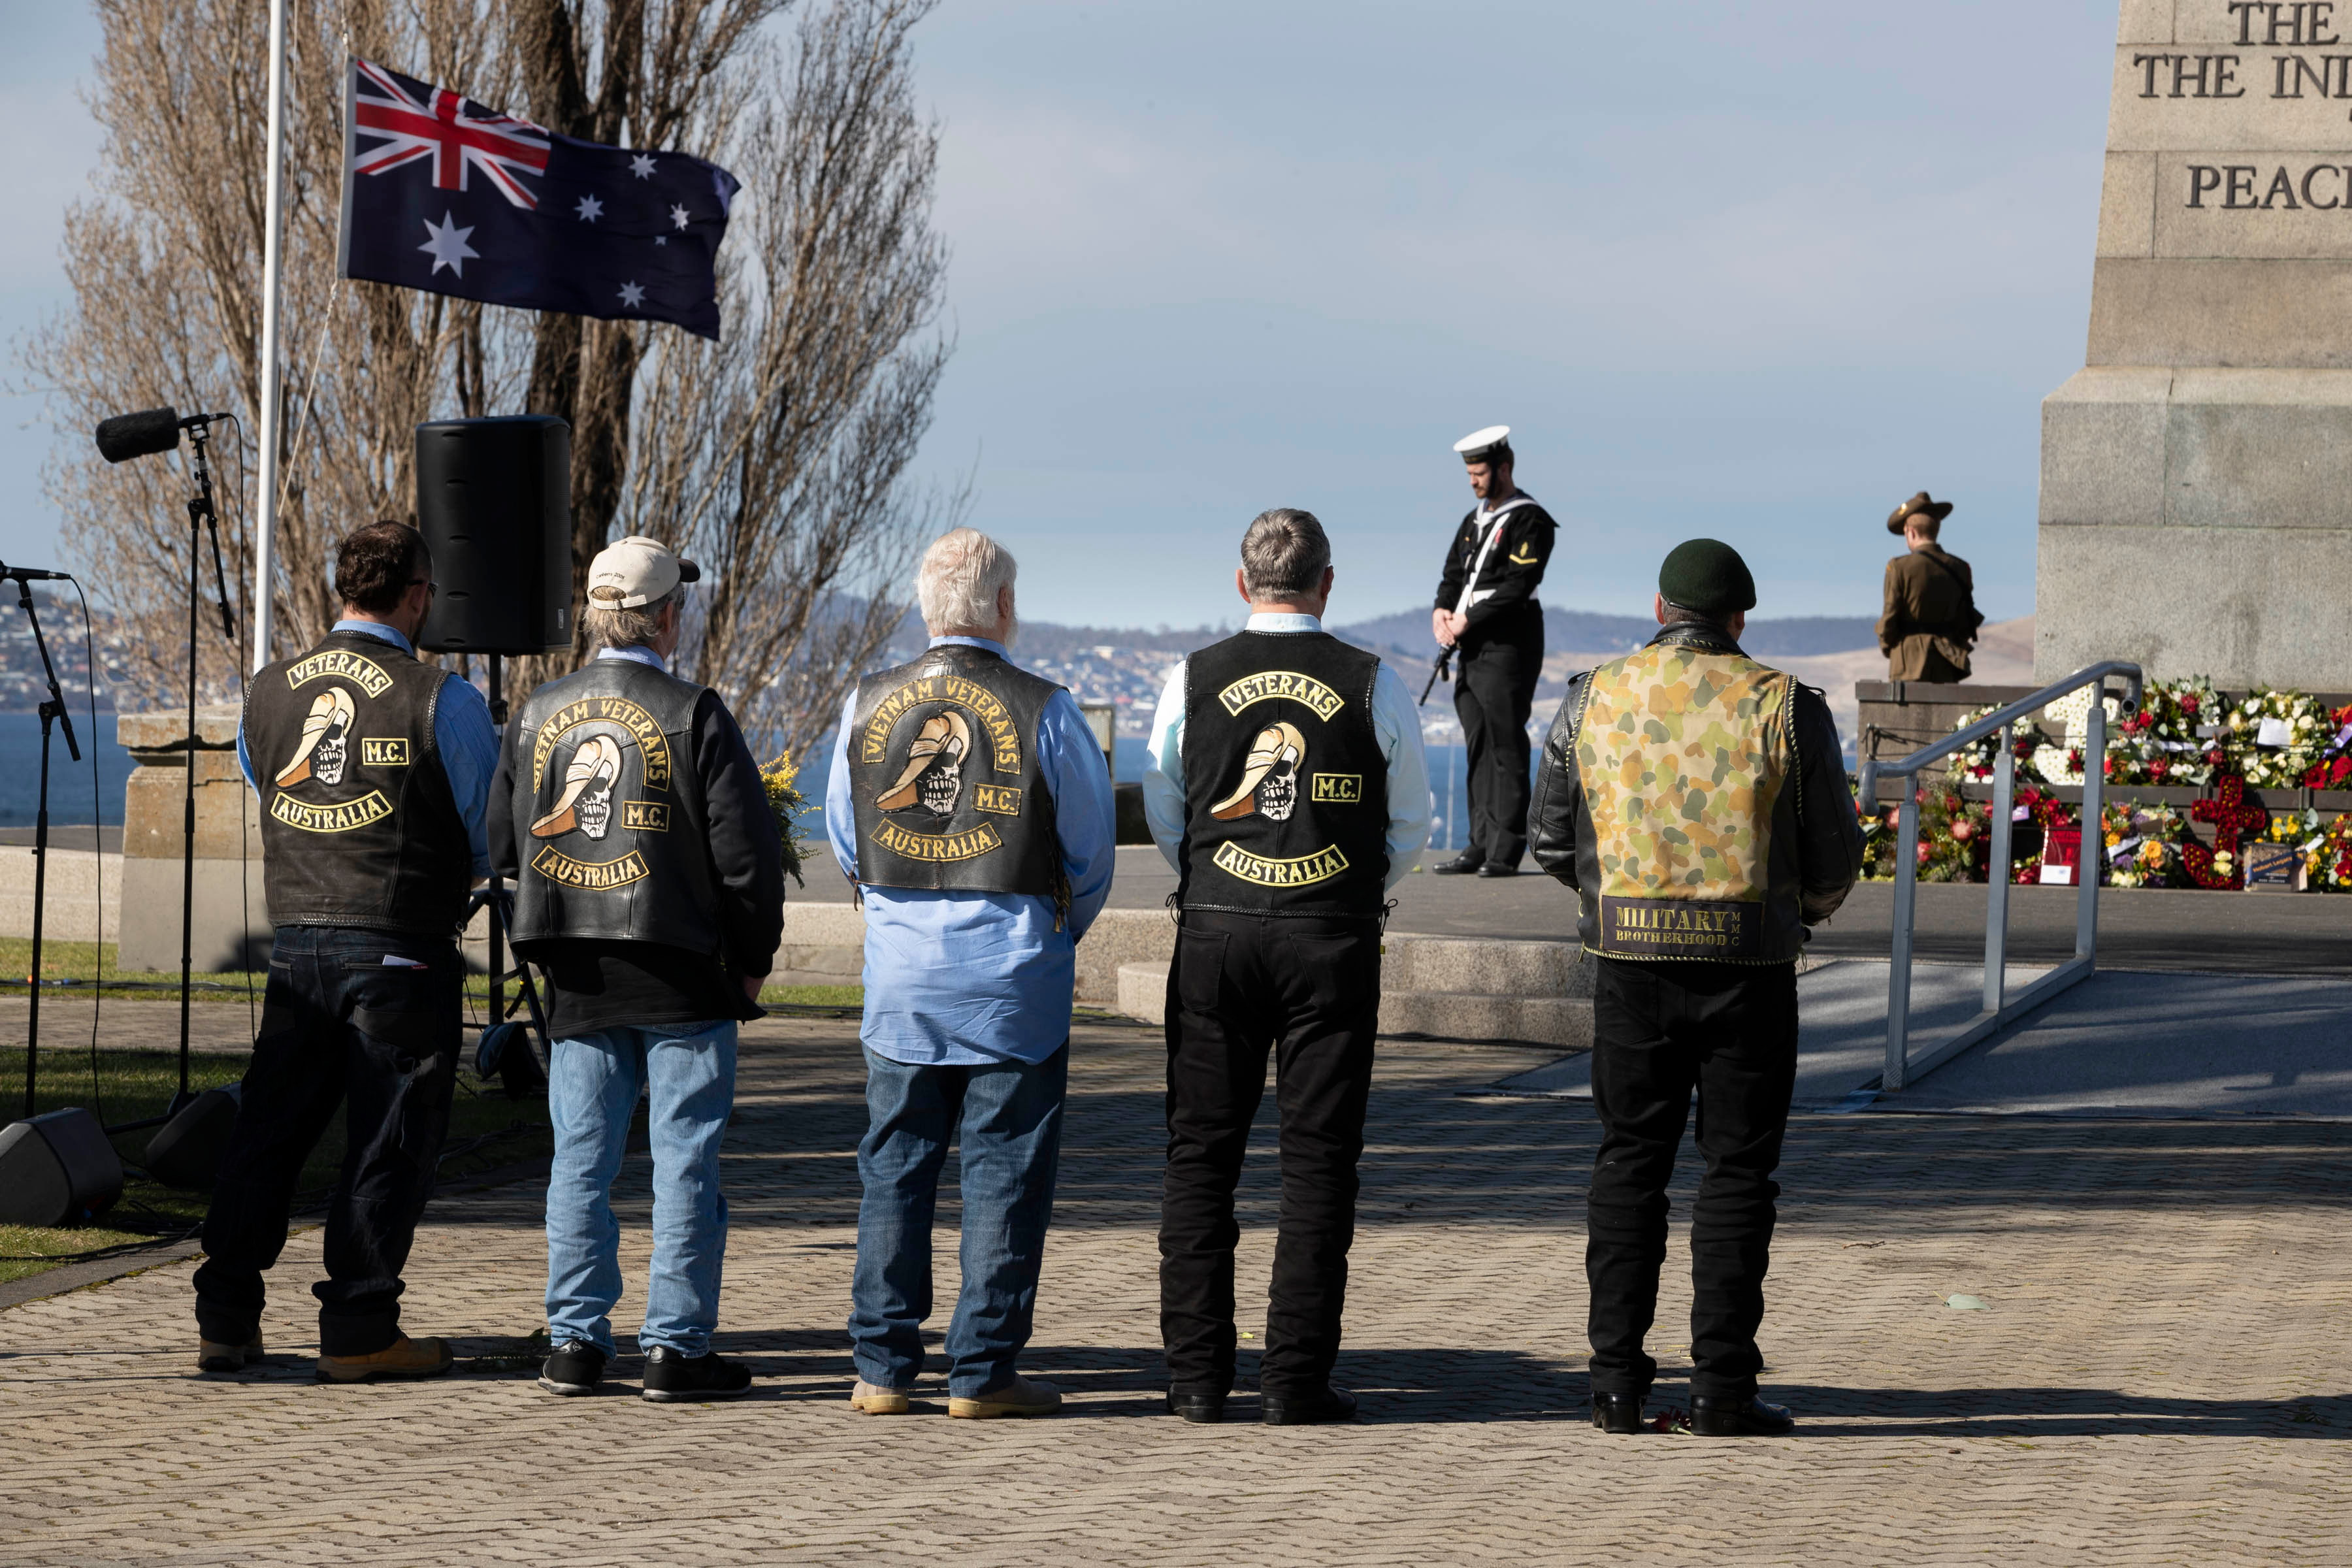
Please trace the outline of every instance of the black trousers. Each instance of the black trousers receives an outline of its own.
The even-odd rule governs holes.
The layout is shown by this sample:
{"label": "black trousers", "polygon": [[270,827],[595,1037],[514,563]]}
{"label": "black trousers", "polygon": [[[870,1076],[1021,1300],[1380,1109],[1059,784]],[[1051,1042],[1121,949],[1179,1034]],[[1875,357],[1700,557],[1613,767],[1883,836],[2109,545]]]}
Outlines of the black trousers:
{"label": "black trousers", "polygon": [[1780,1185],[1771,1178],[1780,1160],[1793,1086],[1798,1031],[1794,967],[1597,959],[1592,1096],[1604,1130],[1590,1187],[1587,1259],[1591,1390],[1596,1394],[1646,1394],[1657,1367],[1642,1345],[1654,1319],[1670,1205],[1665,1191],[1696,1090],[1696,1143],[1706,1163],[1692,1214],[1692,1394],[1735,1397],[1754,1394],[1762,1361],[1756,1343]]}
{"label": "black trousers", "polygon": [[260,1031],[204,1230],[205,1262],[194,1276],[200,1332],[207,1340],[241,1345],[254,1337],[265,1300],[263,1276],[281,1254],[300,1170],[341,1105],[347,1104],[347,1149],[325,1225],[325,1280],[316,1283],[321,1353],[362,1356],[386,1348],[398,1340],[401,1277],[433,1180],[450,1111],[461,1030],[462,961],[455,945],[404,935],[346,928],[280,927],[276,932]]}
{"label": "black trousers", "polygon": [[1328,1383],[1339,1350],[1379,1005],[1381,935],[1378,921],[1185,911],[1181,918],[1167,992],[1168,1140],[1160,1237],[1161,1327],[1171,1387],[1183,1393],[1226,1393],[1235,1378],[1234,1194],[1272,1052],[1276,1065],[1282,1196],[1259,1385],[1263,1391],[1294,1396],[1318,1392]]}
{"label": "black trousers", "polygon": [[1454,700],[1465,740],[1469,813],[1468,844],[1489,862],[1516,866],[1526,849],[1531,744],[1526,730],[1544,655],[1541,614],[1514,611],[1458,652]]}

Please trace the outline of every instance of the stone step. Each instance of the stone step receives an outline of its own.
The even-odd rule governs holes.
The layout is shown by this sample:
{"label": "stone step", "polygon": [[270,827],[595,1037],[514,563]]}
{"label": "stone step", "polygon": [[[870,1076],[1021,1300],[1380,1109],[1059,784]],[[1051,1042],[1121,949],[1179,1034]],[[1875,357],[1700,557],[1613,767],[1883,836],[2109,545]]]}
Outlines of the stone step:
{"label": "stone step", "polygon": [[[1480,994],[1454,991],[1382,991],[1378,1026],[1381,1034],[1475,1041],[1517,1041],[1572,1049],[1589,1047],[1592,1038],[1592,1004],[1589,997]],[[1122,964],[1118,971],[1118,1012],[1148,1023],[1163,1025],[1169,963],[1149,962]]]}
{"label": "stone step", "polygon": [[1494,937],[1451,937],[1394,932],[1383,941],[1382,984],[1383,992],[1443,993],[1486,996],[1589,997],[1592,994],[1593,966],[1584,962],[1580,945],[1571,942]]}

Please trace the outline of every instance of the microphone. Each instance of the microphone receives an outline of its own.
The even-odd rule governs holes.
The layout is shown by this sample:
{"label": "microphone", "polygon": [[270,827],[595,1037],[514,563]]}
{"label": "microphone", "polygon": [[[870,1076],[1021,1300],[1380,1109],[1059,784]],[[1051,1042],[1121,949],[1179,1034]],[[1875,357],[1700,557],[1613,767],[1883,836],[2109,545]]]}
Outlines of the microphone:
{"label": "microphone", "polygon": [[100,423],[95,431],[96,443],[103,458],[111,464],[137,458],[173,450],[179,444],[180,431],[229,416],[225,414],[197,414],[184,417],[178,416],[175,407],[167,406],[113,416]]}
{"label": "microphone", "polygon": [[29,568],[13,568],[0,563],[0,579],[24,581],[73,581],[71,574],[60,572]]}

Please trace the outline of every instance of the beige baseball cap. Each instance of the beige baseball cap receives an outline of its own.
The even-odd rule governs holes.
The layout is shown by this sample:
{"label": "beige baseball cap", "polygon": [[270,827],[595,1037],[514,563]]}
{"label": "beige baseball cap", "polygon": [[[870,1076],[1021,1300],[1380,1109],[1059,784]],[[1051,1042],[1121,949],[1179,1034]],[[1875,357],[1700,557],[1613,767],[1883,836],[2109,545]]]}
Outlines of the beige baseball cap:
{"label": "beige baseball cap", "polygon": [[698,582],[701,574],[697,563],[676,555],[669,548],[651,537],[632,535],[607,545],[592,560],[586,590],[591,605],[600,608],[635,608],[663,599],[681,583]]}

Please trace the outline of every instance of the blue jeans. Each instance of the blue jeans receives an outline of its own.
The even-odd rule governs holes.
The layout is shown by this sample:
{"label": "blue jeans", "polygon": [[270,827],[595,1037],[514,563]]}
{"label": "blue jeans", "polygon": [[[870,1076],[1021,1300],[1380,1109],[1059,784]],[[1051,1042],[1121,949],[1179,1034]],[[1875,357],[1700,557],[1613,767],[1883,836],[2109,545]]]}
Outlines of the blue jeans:
{"label": "blue jeans", "polygon": [[903,1390],[914,1383],[925,1366],[920,1326],[932,1311],[931,1235],[938,1185],[951,1138],[961,1147],[961,1287],[944,1345],[951,1397],[973,1397],[1009,1381],[1032,1331],[1035,1296],[1056,1175],[1068,1057],[1067,1044],[1042,1063],[917,1066],[892,1061],[867,1050],[869,1128],[857,1151],[863,1189],[850,1330],[857,1376],[872,1385]]}
{"label": "blue jeans", "polygon": [[641,1091],[650,1089],[649,1126],[654,1168],[654,1249],[639,1347],[669,1346],[691,1357],[707,1352],[716,1321],[727,1231],[727,1205],[719,1185],[719,1150],[733,1100],[739,1025],[722,1022],[623,1027],[553,1042],[548,1103],[556,1142],[546,1205],[549,1268],[546,1304],[551,1341],[586,1340],[609,1355],[614,1352],[609,1313],[621,1294],[617,1226],[609,1193],[625,1154],[629,1123]]}

